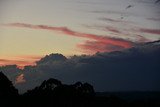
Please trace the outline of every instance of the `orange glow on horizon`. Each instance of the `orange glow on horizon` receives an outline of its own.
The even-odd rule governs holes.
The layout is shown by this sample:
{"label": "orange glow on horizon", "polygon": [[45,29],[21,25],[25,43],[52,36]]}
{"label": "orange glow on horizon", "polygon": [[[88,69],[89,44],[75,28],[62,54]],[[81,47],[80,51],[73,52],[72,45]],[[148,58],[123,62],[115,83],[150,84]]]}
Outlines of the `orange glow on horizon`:
{"label": "orange glow on horizon", "polygon": [[0,66],[13,65],[18,65],[16,66],[20,69],[23,69],[24,67],[29,65],[33,66],[37,64],[35,62],[41,59],[41,57],[39,56],[29,56],[25,55],[27,56],[19,56],[8,58],[10,57],[6,58],[0,58]]}

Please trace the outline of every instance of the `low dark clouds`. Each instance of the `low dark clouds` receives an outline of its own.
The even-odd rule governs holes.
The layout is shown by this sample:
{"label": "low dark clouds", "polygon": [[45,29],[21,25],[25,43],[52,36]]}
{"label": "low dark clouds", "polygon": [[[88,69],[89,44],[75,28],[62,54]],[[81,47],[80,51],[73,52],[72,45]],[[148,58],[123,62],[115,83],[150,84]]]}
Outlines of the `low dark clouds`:
{"label": "low dark clouds", "polygon": [[160,18],[145,18],[148,20],[156,21],[160,21]]}
{"label": "low dark clouds", "polygon": [[21,68],[20,70],[16,65],[5,65],[7,66],[2,66],[0,67],[0,71],[1,71],[6,75],[7,75],[10,80],[14,83],[15,83],[17,76],[19,76],[22,72]]}
{"label": "low dark clouds", "polygon": [[[160,59],[160,41],[156,41],[158,42],[147,43],[140,46],[129,49],[122,51],[117,51],[109,53],[103,52],[105,53],[98,53],[94,55],[88,55],[74,56],[67,58],[60,54],[54,54],[48,55],[39,61],[36,66],[26,66],[23,71],[18,69],[14,66],[1,67],[0,70],[5,72],[9,76],[16,75],[20,77],[20,81],[21,79],[25,83],[17,84],[16,85],[20,90],[21,92],[33,88],[38,85],[44,80],[50,78],[56,78],[65,82],[66,83],[73,83],[77,81],[83,81],[91,83],[95,87],[96,91],[160,91],[160,85],[159,87],[160,79],[159,77],[160,73],[160,65],[159,67]],[[11,75],[7,72],[12,72]],[[24,75],[16,73],[19,72]],[[110,48],[116,48],[115,46]],[[12,77],[13,78],[17,77]]]}
{"label": "low dark clouds", "polygon": [[160,0],[156,0],[155,3],[155,4],[160,2]]}

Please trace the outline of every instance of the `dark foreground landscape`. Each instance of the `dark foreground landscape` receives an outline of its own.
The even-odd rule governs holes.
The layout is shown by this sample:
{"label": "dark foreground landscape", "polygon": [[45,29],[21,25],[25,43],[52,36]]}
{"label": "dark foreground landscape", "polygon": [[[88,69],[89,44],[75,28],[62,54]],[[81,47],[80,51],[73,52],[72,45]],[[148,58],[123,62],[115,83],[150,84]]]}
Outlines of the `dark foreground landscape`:
{"label": "dark foreground landscape", "polygon": [[41,85],[33,89],[28,91],[22,95],[18,95],[18,90],[13,86],[11,81],[2,73],[0,73],[0,101],[2,106],[3,104],[3,107],[160,107],[160,92],[102,92],[96,93],[94,90],[93,86],[87,83],[84,83],[78,82],[74,84],[70,85],[62,84],[61,81],[52,78],[43,82]]}

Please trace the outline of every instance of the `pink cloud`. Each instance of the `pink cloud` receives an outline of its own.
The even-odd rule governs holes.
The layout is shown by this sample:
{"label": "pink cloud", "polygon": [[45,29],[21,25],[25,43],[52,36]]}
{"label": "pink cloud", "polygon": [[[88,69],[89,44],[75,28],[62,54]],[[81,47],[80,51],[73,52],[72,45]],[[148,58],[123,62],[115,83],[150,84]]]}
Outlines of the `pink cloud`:
{"label": "pink cloud", "polygon": [[20,84],[26,82],[26,80],[24,78],[24,74],[19,74],[21,75],[17,76],[15,83],[18,84]]}
{"label": "pink cloud", "polygon": [[143,36],[139,35],[134,35],[137,36],[138,42],[144,42],[142,43],[146,42],[150,42],[151,41]]}
{"label": "pink cloud", "polygon": [[13,57],[20,60],[26,59],[33,60],[38,60],[42,58],[44,56],[36,55],[21,55]]}
{"label": "pink cloud", "polygon": [[150,29],[143,28],[139,29],[139,31],[145,33],[156,34],[160,35],[160,29]]}
{"label": "pink cloud", "polygon": [[18,68],[22,69],[25,67],[23,66],[30,65],[35,65],[35,61],[37,60],[22,59],[24,60],[16,60],[4,59],[0,59],[0,66],[11,65],[15,65],[15,63],[18,67]]}
{"label": "pink cloud", "polygon": [[[96,43],[97,47],[99,47],[103,45],[104,46],[110,45],[119,47],[128,48],[132,47],[134,44],[134,43],[128,40],[121,39],[117,38],[112,38],[108,37],[105,35],[106,36],[91,34],[85,33],[74,31],[66,27],[56,27],[44,25],[36,25],[21,23],[11,23],[7,24],[3,24],[3,26],[18,27],[23,28],[38,29],[47,30],[59,32],[67,35],[77,37],[84,38],[92,40],[92,45],[92,46],[96,46],[93,43]],[[90,48],[83,48],[85,47],[83,46],[87,47],[88,43],[84,43],[86,44],[84,46],[82,45],[77,46],[82,49],[85,49],[90,50],[94,52],[96,52],[97,50],[92,48],[91,47],[91,43],[89,44]],[[105,51],[107,52],[113,51],[116,49],[111,50],[113,49],[107,50],[107,48],[104,50],[102,50],[103,48],[100,50],[99,48],[98,51],[103,52]],[[109,30],[113,32],[118,32],[116,33],[121,32],[112,28],[106,28]]]}
{"label": "pink cloud", "polygon": [[114,45],[109,43],[106,43],[102,41],[87,41],[84,43],[79,44],[76,46],[82,49],[82,52],[90,54],[92,54],[96,52],[106,52],[117,51],[125,49],[124,47],[118,45]]}

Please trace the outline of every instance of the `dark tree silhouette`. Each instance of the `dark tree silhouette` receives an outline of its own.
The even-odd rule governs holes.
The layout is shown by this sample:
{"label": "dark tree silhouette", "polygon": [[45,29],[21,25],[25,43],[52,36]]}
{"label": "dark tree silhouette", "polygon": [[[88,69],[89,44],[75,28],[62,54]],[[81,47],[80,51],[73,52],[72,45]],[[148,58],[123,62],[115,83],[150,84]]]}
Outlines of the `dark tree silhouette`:
{"label": "dark tree silhouette", "polygon": [[[27,101],[32,102],[29,104],[36,104],[30,106],[46,106],[44,107],[52,106],[63,107],[64,105],[64,107],[68,106],[71,107],[75,106],[80,107],[83,105],[87,104],[91,104],[87,102],[91,102],[91,101],[94,96],[94,91],[93,86],[87,83],[82,84],[81,82],[78,82],[72,85],[70,85],[62,84],[59,80],[51,78],[52,79],[46,80],[40,85],[41,86],[34,88],[36,89],[30,90],[23,95],[23,98],[24,96],[25,100],[30,99]],[[35,98],[36,100],[36,101],[34,100]]]}
{"label": "dark tree silhouette", "polygon": [[61,81],[60,81],[56,79],[50,78],[52,79],[50,79],[46,81],[46,80],[43,82],[42,83],[39,87],[36,87],[36,88],[32,90],[28,90],[27,93],[23,94],[26,96],[53,96],[54,94],[54,90],[57,86],[58,87],[62,85]]}
{"label": "dark tree silhouette", "polygon": [[18,90],[16,89],[15,88],[10,80],[1,72],[0,73],[0,96],[17,96],[18,94]]}
{"label": "dark tree silhouette", "polygon": [[36,89],[30,90],[26,93],[23,95],[29,95],[34,96],[32,95],[39,96],[55,96],[72,97],[89,96],[94,95],[94,91],[93,86],[89,85],[91,84],[86,83],[82,84],[81,82],[78,82],[72,85],[70,85],[62,84],[61,81],[52,78],[50,79],[46,81],[46,80],[43,82],[42,83],[40,86],[35,88]]}
{"label": "dark tree silhouette", "polygon": [[61,81],[60,81],[56,79],[51,78],[51,79],[48,80],[43,82],[39,88],[45,90],[53,90],[57,87],[61,85],[62,85]]}
{"label": "dark tree silhouette", "polygon": [[87,83],[85,83],[82,85],[83,93],[90,94],[90,95],[94,94],[94,90],[93,86]]}
{"label": "dark tree silhouette", "polygon": [[48,80],[46,80],[39,86],[33,89],[28,91],[24,94],[23,95],[19,95],[17,89],[15,89],[11,81],[1,72],[0,73],[0,106],[5,107],[54,107],[160,107],[160,101],[159,99],[153,100],[139,100],[127,101],[120,98],[116,96],[111,94],[110,96],[100,96],[96,95],[93,86],[87,83],[84,83],[78,82],[74,84],[70,85],[62,84],[61,81],[52,78]]}

